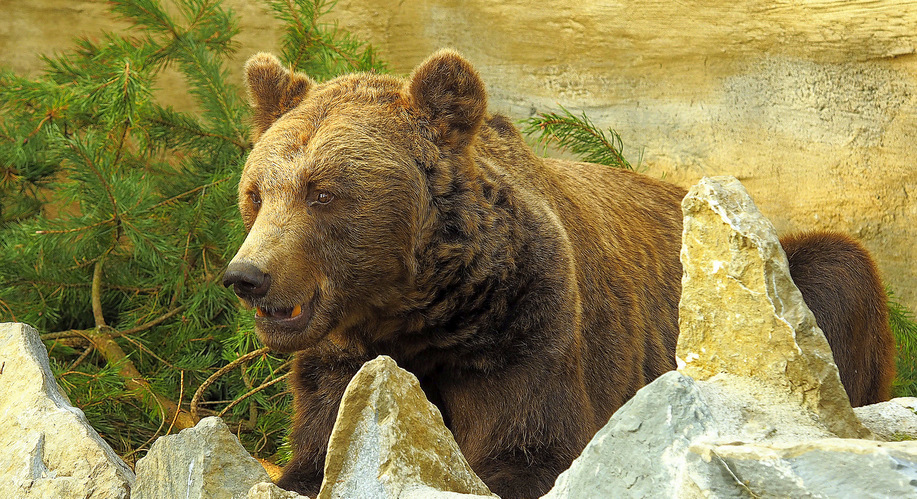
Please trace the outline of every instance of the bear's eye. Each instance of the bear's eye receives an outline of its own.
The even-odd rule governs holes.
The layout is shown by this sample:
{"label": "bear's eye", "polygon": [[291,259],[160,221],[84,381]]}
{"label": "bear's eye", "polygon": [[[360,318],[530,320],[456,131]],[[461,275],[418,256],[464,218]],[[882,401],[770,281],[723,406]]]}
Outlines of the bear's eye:
{"label": "bear's eye", "polygon": [[310,206],[319,205],[326,205],[331,202],[334,198],[333,194],[327,191],[316,191],[313,195],[313,200],[309,204]]}
{"label": "bear's eye", "polygon": [[256,210],[260,209],[262,202],[262,200],[259,193],[255,191],[253,191],[249,193],[249,197],[251,202],[253,206]]}

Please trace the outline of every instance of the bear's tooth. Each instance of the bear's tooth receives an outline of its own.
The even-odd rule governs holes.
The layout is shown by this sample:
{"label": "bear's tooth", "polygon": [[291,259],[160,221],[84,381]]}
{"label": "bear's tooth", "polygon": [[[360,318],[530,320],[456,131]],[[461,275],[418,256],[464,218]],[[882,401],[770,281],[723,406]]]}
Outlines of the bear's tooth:
{"label": "bear's tooth", "polygon": [[301,305],[296,305],[292,310],[291,314],[291,318],[297,317],[302,314],[302,310]]}

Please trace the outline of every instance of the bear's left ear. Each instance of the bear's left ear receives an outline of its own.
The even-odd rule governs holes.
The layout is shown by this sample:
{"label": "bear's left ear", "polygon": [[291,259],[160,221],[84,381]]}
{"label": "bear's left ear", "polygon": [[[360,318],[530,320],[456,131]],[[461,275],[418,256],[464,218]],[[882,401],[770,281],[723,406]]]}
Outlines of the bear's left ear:
{"label": "bear's left ear", "polygon": [[262,52],[251,57],[245,64],[245,79],[249,95],[254,112],[254,122],[253,141],[257,141],[260,136],[278,119],[285,113],[298,105],[307,94],[313,82],[304,74],[291,72],[283,66],[280,60],[272,54]]}
{"label": "bear's left ear", "polygon": [[409,84],[409,92],[414,104],[428,115],[438,133],[439,139],[447,145],[461,147],[473,136],[486,115],[487,97],[483,82],[471,64],[457,53],[451,50],[440,50],[415,69],[410,78]]}

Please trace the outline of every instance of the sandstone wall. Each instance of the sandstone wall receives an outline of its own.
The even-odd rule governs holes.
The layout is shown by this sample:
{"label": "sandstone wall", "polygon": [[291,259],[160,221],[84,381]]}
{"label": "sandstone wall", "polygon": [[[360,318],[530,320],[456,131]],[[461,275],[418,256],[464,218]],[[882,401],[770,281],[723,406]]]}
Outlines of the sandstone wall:
{"label": "sandstone wall", "polygon": [[[400,1],[382,0],[340,0],[335,13],[341,26],[372,42],[395,73],[406,73],[439,46],[456,47],[476,64],[488,83],[492,108],[519,119],[560,106],[585,111],[599,124],[619,131],[631,159],[641,158],[647,173],[689,186],[705,175],[734,175],[742,181],[760,208],[781,232],[819,228],[844,230],[860,238],[875,254],[887,282],[913,311],[917,308],[917,175],[915,135],[917,128],[917,2],[880,0],[786,2],[757,0],[680,2],[636,0],[581,0],[574,2],[455,0]],[[103,2],[41,0],[33,2],[5,2],[0,8],[0,63],[31,72],[39,65],[34,54],[62,49],[72,35],[96,33],[113,22],[101,15]],[[275,25],[259,4],[234,0],[227,2],[243,16],[239,65],[252,51],[276,49]],[[182,92],[167,93],[172,102],[184,103]]]}

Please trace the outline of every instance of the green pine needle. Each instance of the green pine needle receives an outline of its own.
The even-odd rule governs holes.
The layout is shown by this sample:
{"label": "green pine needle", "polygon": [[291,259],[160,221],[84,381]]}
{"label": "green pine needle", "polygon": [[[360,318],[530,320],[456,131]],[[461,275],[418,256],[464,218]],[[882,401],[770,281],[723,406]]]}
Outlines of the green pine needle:
{"label": "green pine needle", "polygon": [[893,385],[893,397],[917,397],[917,318],[912,312],[897,301],[893,293],[888,291],[889,300],[888,304],[890,325],[897,344],[897,376]]}
{"label": "green pine needle", "polygon": [[608,137],[605,132],[594,125],[584,112],[581,116],[577,116],[561,106],[562,113],[541,113],[525,121],[526,125],[523,131],[526,135],[535,135],[538,141],[545,147],[552,144],[562,150],[571,152],[583,161],[601,164],[623,169],[634,170],[631,165],[622,154],[623,144],[619,135],[612,129],[608,129]]}

